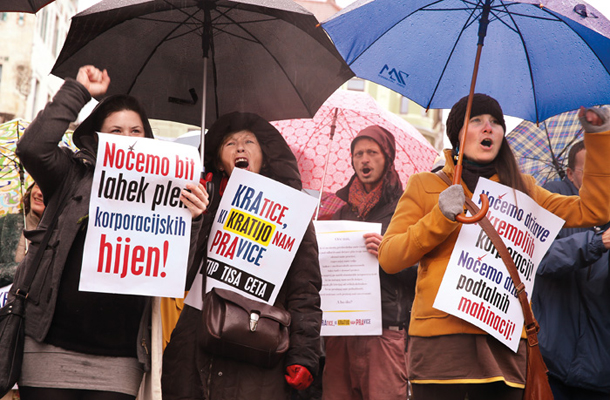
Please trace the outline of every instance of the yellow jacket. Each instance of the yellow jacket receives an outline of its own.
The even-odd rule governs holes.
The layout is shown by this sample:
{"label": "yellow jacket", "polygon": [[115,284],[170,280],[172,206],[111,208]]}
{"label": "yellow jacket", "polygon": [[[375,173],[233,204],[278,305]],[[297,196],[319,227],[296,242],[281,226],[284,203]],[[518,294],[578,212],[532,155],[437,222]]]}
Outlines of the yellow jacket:
{"label": "yellow jacket", "polygon": [[[439,193],[448,187],[436,174],[426,172],[411,176],[379,248],[379,263],[387,273],[396,273],[418,262],[419,266],[416,288],[416,295],[412,310],[409,335],[425,337],[463,333],[472,334],[486,334],[484,331],[463,320],[433,308],[433,304],[461,227],[460,223],[449,220],[441,212],[438,205]],[[586,157],[583,184],[580,190],[580,196],[564,196],[552,193],[536,185],[534,178],[528,175],[524,176],[526,183],[531,188],[531,196],[538,204],[566,221],[565,227],[584,227],[604,224],[610,220],[610,163],[608,159],[610,152],[610,131],[605,133],[585,134]],[[447,149],[444,172],[453,180],[454,167],[450,151]],[[466,197],[472,197],[472,192],[462,183]],[[494,175],[491,180],[498,181],[498,176]]]}

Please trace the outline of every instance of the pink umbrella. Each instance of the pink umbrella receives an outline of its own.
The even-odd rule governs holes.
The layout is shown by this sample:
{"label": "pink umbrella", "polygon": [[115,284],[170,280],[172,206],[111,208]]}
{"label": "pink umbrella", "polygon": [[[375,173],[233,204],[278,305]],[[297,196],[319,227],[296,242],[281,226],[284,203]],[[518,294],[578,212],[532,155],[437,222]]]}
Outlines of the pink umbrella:
{"label": "pink umbrella", "polygon": [[396,138],[396,156],[395,165],[404,187],[411,173],[429,171],[438,153],[416,128],[398,116],[384,109],[367,93],[342,90],[338,90],[330,96],[320,108],[312,119],[299,119],[283,120],[271,122],[283,135],[297,158],[304,188],[325,192],[335,192],[346,184],[354,172],[351,163],[350,145],[352,140],[359,131],[370,125],[378,125],[390,131]]}

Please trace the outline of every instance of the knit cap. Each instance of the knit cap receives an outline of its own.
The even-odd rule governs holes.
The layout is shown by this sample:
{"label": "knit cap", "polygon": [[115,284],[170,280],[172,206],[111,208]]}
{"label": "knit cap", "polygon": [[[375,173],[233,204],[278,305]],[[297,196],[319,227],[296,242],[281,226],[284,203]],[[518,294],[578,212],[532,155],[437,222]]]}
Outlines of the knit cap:
{"label": "knit cap", "polygon": [[[464,119],[466,112],[468,96],[465,96],[455,103],[451,109],[446,122],[446,127],[447,135],[454,149],[458,148],[459,142],[459,133],[464,124]],[[475,93],[473,99],[470,118],[480,115],[489,114],[496,118],[506,133],[506,126],[502,110],[498,102],[493,98],[485,94]]]}

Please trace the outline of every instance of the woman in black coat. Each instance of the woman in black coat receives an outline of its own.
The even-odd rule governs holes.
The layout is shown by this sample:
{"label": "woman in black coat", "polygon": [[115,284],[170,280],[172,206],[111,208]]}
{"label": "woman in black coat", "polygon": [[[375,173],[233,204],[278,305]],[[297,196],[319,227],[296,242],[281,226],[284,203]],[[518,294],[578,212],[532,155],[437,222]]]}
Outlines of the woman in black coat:
{"label": "woman in black coat", "polygon": [[[291,313],[290,346],[284,357],[275,367],[268,369],[224,357],[214,356],[201,349],[198,342],[202,321],[201,311],[187,305],[183,311],[164,354],[163,363],[162,388],[164,400],[183,399],[237,399],[260,400],[288,399],[291,387],[304,390],[311,382],[311,376],[317,373],[320,348],[320,331],[322,312],[320,308],[320,298],[321,278],[318,259],[318,249],[313,227],[310,223],[291,265],[274,305]],[[237,112],[223,116],[215,122],[206,135],[205,150],[206,170],[214,174],[215,190],[200,234],[198,250],[189,274],[189,283],[193,281],[199,265],[205,265],[207,240],[218,205],[228,178],[234,168],[243,168],[270,178],[299,190],[302,186],[295,157],[279,132],[269,123],[257,115]]]}

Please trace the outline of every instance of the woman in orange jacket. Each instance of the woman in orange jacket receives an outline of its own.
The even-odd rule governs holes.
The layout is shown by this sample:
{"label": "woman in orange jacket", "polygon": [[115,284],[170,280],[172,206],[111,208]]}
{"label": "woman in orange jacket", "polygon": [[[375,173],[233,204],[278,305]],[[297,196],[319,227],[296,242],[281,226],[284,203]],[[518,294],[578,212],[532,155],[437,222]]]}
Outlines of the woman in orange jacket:
{"label": "woman in orange jacket", "polygon": [[[521,174],[513,154],[504,136],[506,128],[501,107],[495,99],[483,94],[475,94],[464,149],[462,184],[449,186],[434,173],[421,173],[411,176],[379,249],[379,263],[387,273],[395,273],[419,262],[416,295],[411,315],[408,352],[409,378],[412,384],[415,399],[463,400],[467,395],[469,400],[488,399],[522,399],[525,382],[526,366],[525,340],[521,340],[517,354],[478,327],[432,307],[462,225],[454,217],[463,212],[465,195],[471,197],[479,178],[484,177],[526,193],[540,205],[566,221],[565,227],[585,227],[607,222],[610,218],[610,165],[606,158],[610,151],[610,113],[608,109],[582,109],[581,114],[587,151],[583,184],[579,196],[564,196],[551,193],[536,185],[533,177]],[[466,110],[467,96],[453,106],[447,120],[447,134],[454,148],[445,151],[446,162],[443,170],[452,180]]]}

